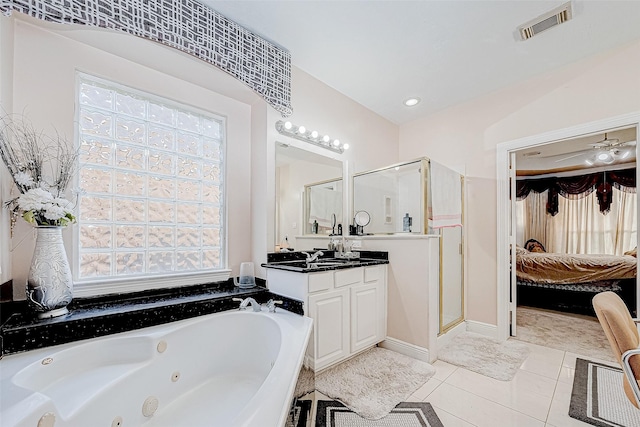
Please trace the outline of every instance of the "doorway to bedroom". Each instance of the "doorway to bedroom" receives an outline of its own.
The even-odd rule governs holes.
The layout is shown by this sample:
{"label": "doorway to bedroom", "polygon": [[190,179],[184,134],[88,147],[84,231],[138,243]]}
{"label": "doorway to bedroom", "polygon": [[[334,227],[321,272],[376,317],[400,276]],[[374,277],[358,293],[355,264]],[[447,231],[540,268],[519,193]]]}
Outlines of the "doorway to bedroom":
{"label": "doorway to bedroom", "polygon": [[598,292],[610,290],[619,294],[633,312],[638,307],[637,261],[634,251],[637,247],[638,201],[636,194],[637,169],[636,164],[638,128],[638,115],[629,115],[498,145],[499,219],[498,252],[499,275],[498,292],[498,333],[503,339],[513,335],[518,339],[583,354],[590,349],[593,357],[605,360],[610,350],[591,308],[591,298]]}

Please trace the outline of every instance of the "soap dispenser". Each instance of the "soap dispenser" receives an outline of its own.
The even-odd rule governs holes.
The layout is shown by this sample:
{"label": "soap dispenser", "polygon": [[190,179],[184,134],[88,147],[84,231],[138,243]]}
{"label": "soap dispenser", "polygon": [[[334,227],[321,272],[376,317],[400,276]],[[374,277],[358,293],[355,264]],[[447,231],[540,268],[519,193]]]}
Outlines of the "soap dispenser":
{"label": "soap dispenser", "polygon": [[412,216],[411,218],[407,212],[403,218],[403,232],[411,232],[412,220]]}
{"label": "soap dispenser", "polygon": [[318,234],[318,228],[319,224],[318,223],[315,219],[312,225],[312,233],[314,234]]}

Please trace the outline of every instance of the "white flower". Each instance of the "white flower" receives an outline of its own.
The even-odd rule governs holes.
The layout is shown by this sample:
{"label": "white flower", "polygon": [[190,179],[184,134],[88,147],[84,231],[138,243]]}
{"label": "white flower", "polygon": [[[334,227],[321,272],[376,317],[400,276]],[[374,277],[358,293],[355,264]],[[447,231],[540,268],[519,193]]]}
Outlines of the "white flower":
{"label": "white flower", "polygon": [[17,184],[21,185],[26,187],[34,185],[35,183],[32,177],[28,173],[22,172],[20,172],[16,174],[14,178]]}
{"label": "white flower", "polygon": [[66,213],[65,209],[52,203],[49,203],[44,206],[43,214],[45,218],[49,220],[56,221],[64,217]]}
{"label": "white flower", "polygon": [[50,192],[39,188],[29,190],[18,198],[18,205],[20,209],[24,211],[39,210],[43,209],[45,203],[53,202],[54,198]]}
{"label": "white flower", "polygon": [[56,198],[55,198],[52,203],[56,204],[57,206],[64,207],[71,205],[71,203],[69,200],[62,198],[58,198],[60,197]]}

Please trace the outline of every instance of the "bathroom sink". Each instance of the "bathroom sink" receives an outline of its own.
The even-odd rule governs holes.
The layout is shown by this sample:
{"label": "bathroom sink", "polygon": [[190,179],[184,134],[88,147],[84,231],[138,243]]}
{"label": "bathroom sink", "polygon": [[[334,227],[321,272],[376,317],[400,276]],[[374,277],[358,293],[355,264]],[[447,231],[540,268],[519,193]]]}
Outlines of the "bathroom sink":
{"label": "bathroom sink", "polygon": [[293,267],[305,270],[326,267],[335,267],[354,264],[357,260],[337,259],[332,258],[330,259],[321,259],[314,262],[308,263],[304,260],[285,261],[272,263],[273,266],[277,265],[282,266]]}
{"label": "bathroom sink", "polygon": [[310,268],[317,267],[337,266],[345,264],[344,262],[332,261],[322,261],[320,262],[313,262],[309,264]]}

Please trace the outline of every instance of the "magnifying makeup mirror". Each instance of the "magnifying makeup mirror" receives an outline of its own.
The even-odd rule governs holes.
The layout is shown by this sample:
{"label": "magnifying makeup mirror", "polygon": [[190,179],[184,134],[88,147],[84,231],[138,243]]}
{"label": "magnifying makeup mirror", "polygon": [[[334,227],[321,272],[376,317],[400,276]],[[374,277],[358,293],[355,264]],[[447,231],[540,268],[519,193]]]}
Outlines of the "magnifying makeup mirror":
{"label": "magnifying makeup mirror", "polygon": [[356,234],[359,235],[363,235],[363,228],[370,223],[370,218],[371,220],[370,214],[366,211],[357,211],[354,216],[354,221],[356,225]]}

